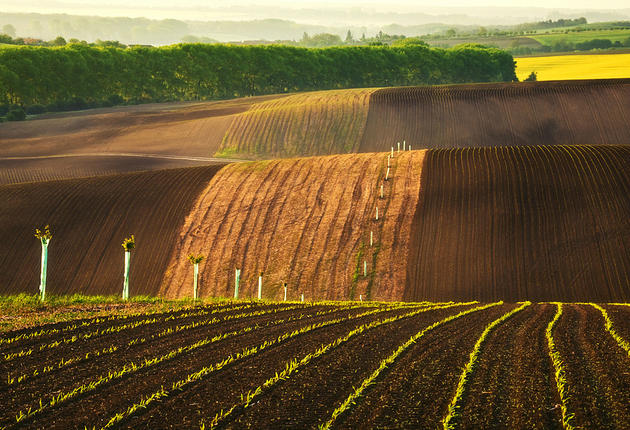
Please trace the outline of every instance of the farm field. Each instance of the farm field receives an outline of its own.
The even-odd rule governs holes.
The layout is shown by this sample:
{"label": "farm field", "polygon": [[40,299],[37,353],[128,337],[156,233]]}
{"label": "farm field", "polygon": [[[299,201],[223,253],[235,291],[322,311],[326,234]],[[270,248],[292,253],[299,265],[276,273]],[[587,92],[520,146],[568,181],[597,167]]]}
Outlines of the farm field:
{"label": "farm field", "polygon": [[[201,295],[231,296],[234,286],[234,268],[241,268],[240,294],[244,297],[255,297],[258,275],[262,270],[265,280],[265,297],[278,300],[283,297],[282,281],[290,282],[289,298],[297,299],[303,293],[306,298],[339,300],[363,298],[385,300],[397,300],[403,296],[405,259],[395,257],[406,255],[409,242],[410,214],[415,208],[421,186],[420,176],[424,151],[406,151],[393,158],[388,174],[386,153],[341,155],[231,164],[220,171],[208,184],[195,204],[180,231],[180,240],[172,256],[159,294],[168,297],[181,297],[187,294],[192,280],[190,264],[183,256],[200,253],[208,257],[199,266]],[[380,219],[376,220],[376,209],[380,208]],[[373,247],[368,243],[372,231]],[[364,277],[364,260],[368,270]]]}
{"label": "farm field", "polygon": [[629,422],[625,388],[630,383],[628,346],[618,334],[616,322],[606,325],[610,312],[629,319],[630,305],[510,303],[254,302],[228,302],[219,304],[192,306],[163,312],[82,319],[4,333],[0,341],[1,400],[0,425],[6,428],[277,428],[422,427],[439,428],[563,428],[563,422],[577,427],[624,428]]}
{"label": "farm field", "polygon": [[41,182],[65,179],[84,178],[99,176],[109,176],[123,173],[200,166],[215,164],[224,165],[222,161],[214,161],[189,158],[174,157],[126,155],[122,156],[103,154],[105,155],[76,155],[56,157],[28,158],[0,159],[0,185],[24,183],[29,182]]}
{"label": "farm field", "polygon": [[[148,170],[161,167],[188,167],[198,162],[234,161],[385,151],[398,141],[406,141],[415,149],[451,147],[576,144],[627,144],[630,140],[630,131],[625,125],[630,119],[630,79],[461,85],[323,91],[212,102],[143,105],[58,114],[47,114],[35,120],[0,123],[0,176],[16,176],[15,167],[21,168],[20,178],[45,179],[114,173],[104,157],[102,166],[97,165],[94,156],[110,156],[109,160],[120,159],[118,173],[134,170]],[[41,157],[35,160],[15,161],[6,157]],[[560,61],[547,56],[539,61]],[[79,169],[72,160],[86,165]],[[612,60],[619,61],[625,57],[620,54]],[[535,61],[524,57],[519,62]],[[87,157],[69,159],[68,155]]]}
{"label": "farm field", "polygon": [[614,301],[630,301],[627,281],[630,277],[630,257],[625,250],[630,244],[630,224],[624,214],[629,213],[630,146],[571,146],[533,147],[444,149],[428,151],[424,159],[422,177],[423,186],[415,216],[409,256],[407,286],[404,299],[442,300],[446,297],[458,300],[487,300],[491,297],[501,297],[507,300]]}
{"label": "farm field", "polygon": [[531,72],[536,72],[538,81],[597,79],[630,78],[630,54],[626,53],[618,54],[594,54],[572,55],[555,55],[535,57],[526,57],[516,58],[517,65],[516,72],[518,78],[522,80],[528,77]]}
{"label": "farm field", "polygon": [[395,141],[405,140],[413,149],[436,148],[573,144],[597,145],[602,144],[626,145],[630,140],[630,129],[625,125],[630,117],[630,80],[621,80],[537,82],[532,83],[460,85],[432,87],[393,88],[379,90],[372,94],[366,127],[358,152],[387,151]]}
{"label": "farm field", "polygon": [[38,284],[40,244],[32,238],[33,227],[51,224],[56,238],[50,248],[50,293],[118,294],[122,263],[121,240],[134,233],[138,242],[132,266],[132,293],[183,299],[192,296],[193,270],[186,256],[203,254],[207,258],[199,264],[199,296],[233,297],[236,269],[240,270],[239,298],[257,298],[259,272],[263,272],[263,299],[282,300],[286,281],[288,299],[327,300],[437,301],[458,300],[508,300],[629,302],[627,281],[630,277],[630,224],[626,215],[630,210],[630,149],[621,145],[558,145],[420,150],[370,153],[260,161],[126,174],[103,177],[0,186],[0,198],[9,203],[0,213],[0,239],[15,246],[0,253],[0,293],[35,293]]}
{"label": "farm field", "polygon": [[121,241],[133,233],[138,241],[132,272],[135,286],[134,294],[155,294],[153,286],[159,283],[179,229],[200,191],[204,189],[208,181],[222,166],[211,166],[164,170],[99,177],[0,186],[0,199],[3,203],[0,213],[0,238],[13,246],[0,247],[0,294],[12,294],[21,292],[34,293],[39,285],[39,272],[30,269],[38,265],[41,252],[40,245],[33,237],[33,229],[37,226],[51,225],[55,235],[54,243],[51,247],[49,278],[50,293],[58,295],[76,293],[93,294],[119,294],[120,266],[122,259]]}

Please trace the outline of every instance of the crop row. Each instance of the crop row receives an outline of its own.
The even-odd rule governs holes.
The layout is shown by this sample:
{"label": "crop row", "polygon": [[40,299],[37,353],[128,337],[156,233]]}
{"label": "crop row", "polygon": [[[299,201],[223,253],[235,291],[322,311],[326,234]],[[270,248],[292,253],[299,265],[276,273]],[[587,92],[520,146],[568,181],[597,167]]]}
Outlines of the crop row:
{"label": "crop row", "polygon": [[[22,411],[19,411],[16,416],[16,422],[18,423],[39,414],[47,409],[68,401],[78,396],[92,391],[106,384],[142,370],[159,364],[208,345],[218,342],[231,337],[234,337],[266,327],[283,325],[290,321],[287,319],[271,320],[262,327],[257,325],[245,327],[239,330],[226,332],[210,337],[205,338],[192,344],[178,347],[165,354],[149,358],[145,358],[141,363],[130,362],[118,369],[114,370],[110,370],[107,374],[85,382],[72,390],[60,393],[54,396],[48,401],[44,400],[43,398],[39,400],[39,408]],[[385,307],[367,311],[355,316],[333,320],[337,322],[347,319],[356,318],[384,311],[390,308]],[[329,321],[310,325],[311,328],[333,324]],[[298,316],[292,320],[297,321],[303,318],[303,316]]]}
{"label": "crop row", "polygon": [[39,328],[32,330],[25,330],[18,334],[0,339],[0,345],[10,345],[21,341],[34,340],[41,337],[50,336],[71,332],[97,325],[123,321],[131,319],[149,319],[152,317],[163,317],[156,320],[162,322],[212,313],[225,312],[231,310],[242,309],[249,306],[254,306],[254,303],[246,304],[231,303],[208,306],[194,307],[189,307],[179,310],[166,312],[159,310],[146,311],[123,314],[118,314],[106,316],[100,316],[68,324],[62,327],[54,327],[59,324],[54,324],[49,328]]}
{"label": "crop row", "polygon": [[[164,399],[173,393],[182,390],[191,383],[196,382],[230,364],[253,355],[280,343],[317,329],[348,321],[350,318],[339,318],[314,324],[292,332],[283,334],[271,341],[266,341],[257,346],[246,348],[241,353],[233,354],[213,365],[204,368],[174,383],[170,391],[163,387],[158,391],[146,397],[137,403],[129,407],[127,411],[116,414],[104,428],[108,428],[120,421],[127,418],[139,410],[158,400]],[[344,337],[318,349],[314,354],[309,354],[299,362],[291,361],[285,365],[285,369],[267,381],[260,387],[246,394],[241,395],[242,403],[233,406],[217,415],[210,424],[212,428],[225,419],[237,408],[246,408],[256,396],[260,395],[264,389],[271,387],[276,382],[287,379],[295,370],[311,361],[315,357],[325,353],[335,346],[366,330],[380,325],[416,315],[430,310],[460,306],[466,304],[447,304],[420,308],[403,314],[364,324]],[[378,313],[370,311],[351,318],[354,319]]]}
{"label": "crop row", "polygon": [[[142,345],[161,338],[193,329],[210,326],[219,323],[245,318],[270,314],[298,309],[303,309],[308,307],[301,305],[279,307],[248,312],[232,315],[227,315],[222,318],[215,318],[207,319],[164,329],[161,331],[153,334],[149,337],[136,337],[126,342],[127,347]],[[58,370],[71,365],[86,361],[92,358],[114,353],[125,346],[113,344],[108,346],[69,358],[62,358],[56,363],[52,365],[48,364],[29,373],[22,374],[14,377],[8,376],[8,385],[18,384],[29,379],[54,370]],[[345,306],[317,312],[317,316],[352,308],[357,306]],[[238,310],[242,308],[237,307],[230,310]]]}
{"label": "crop row", "polygon": [[228,307],[219,309],[207,308],[200,311],[193,311],[182,314],[176,317],[171,315],[164,319],[155,317],[143,319],[125,324],[98,329],[83,334],[75,335],[39,345],[35,348],[24,349],[14,353],[4,353],[3,357],[5,361],[9,361],[29,355],[36,351],[50,350],[60,346],[91,339],[98,337],[122,332],[133,329],[138,327],[151,325],[163,322],[208,314],[213,314],[243,309],[249,306],[239,306],[237,307]]}

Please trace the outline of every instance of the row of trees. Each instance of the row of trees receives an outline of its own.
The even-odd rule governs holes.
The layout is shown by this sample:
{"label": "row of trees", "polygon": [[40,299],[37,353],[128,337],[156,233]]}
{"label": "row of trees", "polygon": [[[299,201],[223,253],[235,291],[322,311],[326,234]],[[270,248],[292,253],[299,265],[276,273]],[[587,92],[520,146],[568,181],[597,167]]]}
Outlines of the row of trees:
{"label": "row of trees", "polygon": [[37,104],[45,105],[80,99],[88,103],[115,98],[132,103],[157,101],[221,99],[275,93],[328,89],[516,80],[514,60],[510,54],[500,50],[476,45],[465,45],[450,49],[430,48],[421,44],[392,47],[383,46],[312,49],[274,45],[268,46],[244,46],[193,44],[183,44],[157,48],[139,47],[124,49],[73,44],[60,47],[3,46],[0,50],[0,102],[25,106]]}

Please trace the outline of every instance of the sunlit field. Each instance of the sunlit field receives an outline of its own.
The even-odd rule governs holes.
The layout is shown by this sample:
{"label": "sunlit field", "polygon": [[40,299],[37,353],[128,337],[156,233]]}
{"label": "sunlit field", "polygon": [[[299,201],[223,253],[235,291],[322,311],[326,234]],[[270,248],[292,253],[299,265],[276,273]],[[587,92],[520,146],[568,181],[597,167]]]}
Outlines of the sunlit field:
{"label": "sunlit field", "polygon": [[538,80],[560,80],[583,79],[629,78],[630,78],[630,54],[604,54],[600,55],[593,54],[589,55],[569,55],[534,57],[516,58],[517,66],[516,72],[519,80],[523,80],[528,77],[532,71],[536,71]]}

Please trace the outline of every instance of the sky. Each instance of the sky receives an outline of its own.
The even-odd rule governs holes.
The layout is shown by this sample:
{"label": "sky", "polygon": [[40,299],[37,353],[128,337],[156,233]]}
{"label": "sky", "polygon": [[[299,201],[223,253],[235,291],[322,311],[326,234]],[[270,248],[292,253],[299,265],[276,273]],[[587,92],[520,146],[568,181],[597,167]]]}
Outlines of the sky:
{"label": "sky", "polygon": [[247,19],[247,8],[242,6],[255,5],[258,10],[262,7],[268,7],[268,14],[276,13],[278,18],[284,18],[282,10],[331,8],[338,9],[358,8],[381,12],[423,12],[431,14],[448,13],[460,13],[456,10],[444,11],[444,8],[465,8],[470,15],[470,9],[486,7],[545,8],[551,11],[564,8],[609,10],[622,9],[630,10],[630,2],[626,0],[600,0],[596,2],[589,0],[435,0],[391,0],[378,2],[370,0],[220,0],[216,1],[196,0],[109,0],[105,2],[101,0],[0,0],[0,12],[62,13],[84,15],[145,17],[156,19],[174,18],[179,19],[217,20],[231,18],[230,6],[241,6],[240,11],[233,14],[235,18]]}

